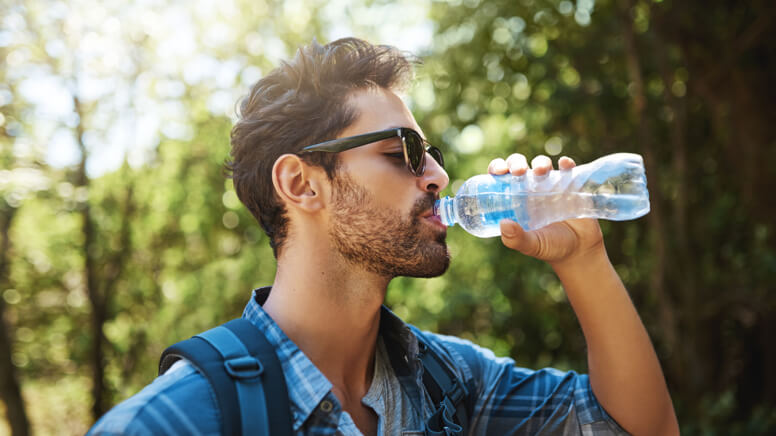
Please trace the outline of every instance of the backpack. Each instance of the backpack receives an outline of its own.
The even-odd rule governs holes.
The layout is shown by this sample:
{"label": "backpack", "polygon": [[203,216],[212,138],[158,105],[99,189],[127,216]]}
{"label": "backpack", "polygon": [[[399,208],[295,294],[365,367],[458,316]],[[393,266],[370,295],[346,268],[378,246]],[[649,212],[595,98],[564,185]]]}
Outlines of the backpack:
{"label": "backpack", "polygon": [[[281,366],[274,349],[261,331],[246,319],[238,318],[168,347],[161,356],[159,370],[160,375],[167,371],[178,359],[185,358],[207,379],[214,390],[221,416],[221,435],[241,435],[279,436],[292,434],[292,427],[287,389]],[[420,357],[424,370],[423,382],[437,409],[426,422],[424,428],[425,436],[462,436],[468,429],[468,409],[470,400],[466,386],[449,365],[439,356],[440,350],[436,349],[421,331],[411,326],[419,341]]]}

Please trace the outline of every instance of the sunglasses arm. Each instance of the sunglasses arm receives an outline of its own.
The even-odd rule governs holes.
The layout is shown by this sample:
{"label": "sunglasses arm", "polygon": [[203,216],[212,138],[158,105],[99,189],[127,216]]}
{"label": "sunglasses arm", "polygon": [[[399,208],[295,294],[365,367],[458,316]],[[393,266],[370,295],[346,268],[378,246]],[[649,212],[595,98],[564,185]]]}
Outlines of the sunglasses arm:
{"label": "sunglasses arm", "polygon": [[304,152],[312,152],[316,151],[329,152],[339,152],[381,140],[401,135],[398,130],[387,130],[389,131],[384,131],[359,135],[351,137],[334,139],[306,147],[301,150]]}

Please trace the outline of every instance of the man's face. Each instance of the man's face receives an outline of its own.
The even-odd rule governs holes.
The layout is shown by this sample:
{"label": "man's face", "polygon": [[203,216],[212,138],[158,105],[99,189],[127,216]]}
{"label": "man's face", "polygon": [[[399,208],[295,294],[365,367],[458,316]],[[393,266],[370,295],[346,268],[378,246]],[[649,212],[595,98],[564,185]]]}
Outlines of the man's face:
{"label": "man's face", "polygon": [[[423,176],[417,178],[409,172],[403,159],[401,140],[397,137],[359,147],[340,153],[340,163],[333,185],[333,196],[329,234],[335,247],[346,260],[367,270],[388,277],[400,276],[431,277],[440,275],[448,268],[450,258],[445,242],[446,228],[431,212],[437,195],[448,183],[447,174],[430,156],[426,155],[426,169]],[[341,133],[342,137],[383,130],[393,127],[408,127],[421,132],[411,113],[397,95],[381,88],[355,92],[349,102],[360,112],[357,121]]]}

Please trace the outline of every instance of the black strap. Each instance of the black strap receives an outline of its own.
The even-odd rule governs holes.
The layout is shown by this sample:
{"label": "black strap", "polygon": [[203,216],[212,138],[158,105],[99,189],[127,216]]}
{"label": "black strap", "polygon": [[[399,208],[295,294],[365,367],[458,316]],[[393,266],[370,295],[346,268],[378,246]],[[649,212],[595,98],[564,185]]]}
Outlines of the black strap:
{"label": "black strap", "polygon": [[419,357],[424,368],[423,382],[437,409],[427,421],[425,431],[426,435],[435,436],[455,436],[467,434],[468,426],[468,417],[466,402],[469,396],[468,390],[461,379],[443,359],[428,341],[423,333],[414,327],[413,331],[418,339],[420,353]]}
{"label": "black strap", "polygon": [[269,435],[290,435],[292,430],[287,388],[280,363],[271,344],[267,341],[262,332],[247,320],[239,318],[172,346],[163,353],[160,363],[160,374],[164,372],[178,359],[185,358],[207,378],[214,390],[222,417],[222,435],[250,434]]}

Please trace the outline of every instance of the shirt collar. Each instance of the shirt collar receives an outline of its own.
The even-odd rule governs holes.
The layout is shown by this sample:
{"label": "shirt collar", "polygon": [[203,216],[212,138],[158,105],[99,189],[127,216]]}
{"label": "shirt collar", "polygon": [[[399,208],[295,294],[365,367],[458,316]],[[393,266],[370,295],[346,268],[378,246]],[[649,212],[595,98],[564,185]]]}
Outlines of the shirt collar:
{"label": "shirt collar", "polygon": [[[262,287],[255,290],[243,313],[243,317],[260,329],[275,348],[276,353],[283,369],[290,400],[294,423],[293,428],[297,432],[323,399],[332,390],[332,385],[302,351],[285,334],[269,315],[263,310],[262,305],[269,295],[272,287]],[[381,310],[380,327],[379,332],[384,342],[392,366],[398,378],[417,379],[421,376],[418,343],[417,339],[409,327],[383,304]]]}

